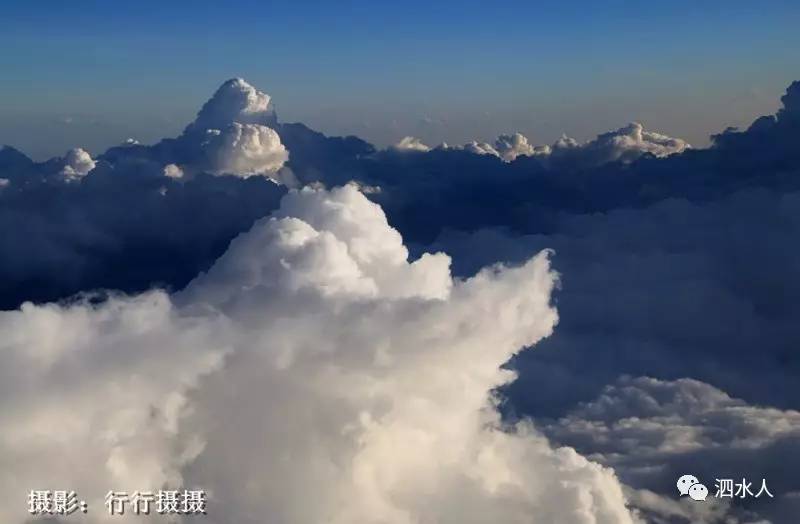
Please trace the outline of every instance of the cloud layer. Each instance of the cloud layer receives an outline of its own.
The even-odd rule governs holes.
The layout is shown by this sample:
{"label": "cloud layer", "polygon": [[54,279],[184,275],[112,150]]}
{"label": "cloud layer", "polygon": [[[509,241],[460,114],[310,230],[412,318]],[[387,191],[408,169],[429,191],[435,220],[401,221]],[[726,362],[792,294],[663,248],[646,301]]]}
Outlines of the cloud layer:
{"label": "cloud layer", "polygon": [[[631,496],[632,501],[644,511],[652,522],[693,522],[700,521],[753,522],[759,513],[782,523],[798,509],[797,494],[800,487],[793,473],[800,440],[800,412],[750,405],[702,382],[690,379],[663,381],[646,377],[624,377],[606,387],[597,398],[580,406],[546,428],[545,433],[556,441],[571,445],[603,464],[613,467],[627,485],[640,487]],[[713,496],[718,479],[747,479],[753,483],[754,494],[760,490],[762,478],[767,481],[767,488],[776,499],[764,494],[757,498],[717,500],[716,504],[698,505],[684,500],[682,505],[674,500],[675,480],[688,471],[704,480]]]}
{"label": "cloud layer", "polygon": [[[797,452],[800,362],[797,358],[800,251],[794,247],[800,227],[799,83],[790,86],[776,115],[759,118],[747,130],[726,130],[705,150],[631,124],[582,144],[565,137],[551,146],[535,146],[520,134],[500,136],[495,142],[431,148],[411,137],[383,152],[355,137],[327,137],[300,124],[278,122],[269,96],[238,78],[224,83],[180,136],[151,145],[127,143],[93,157],[81,149],[39,164],[12,148],[0,149],[0,279],[2,349],[16,371],[1,376],[3,436],[1,456],[11,457],[0,481],[4,489],[38,480],[39,460],[73,447],[84,451],[91,468],[73,458],[53,470],[53,480],[78,479],[89,493],[109,484],[180,482],[208,487],[226,514],[217,524],[263,522],[263,499],[281,522],[528,522],[533,515],[546,522],[785,522],[797,514],[798,486],[784,471]],[[692,505],[674,498],[674,480],[688,468],[704,478],[750,476],[774,481],[776,500]],[[101,287],[124,292],[71,297]],[[59,438],[51,434],[52,421],[64,429]],[[63,299],[61,304],[19,304]]]}
{"label": "cloud layer", "polygon": [[[520,133],[499,136],[493,144],[473,140],[461,146],[450,146],[442,143],[437,149],[449,149],[464,150],[474,154],[495,156],[506,162],[511,162],[521,156],[537,157],[550,166],[563,169],[582,169],[594,167],[613,162],[629,163],[645,155],[651,155],[659,158],[682,152],[691,146],[684,140],[645,130],[641,124],[635,122],[614,131],[602,134],[584,144],[564,135],[552,145],[532,145],[525,136]],[[432,148],[421,142],[418,138],[407,136],[390,149],[401,152],[429,152]]]}

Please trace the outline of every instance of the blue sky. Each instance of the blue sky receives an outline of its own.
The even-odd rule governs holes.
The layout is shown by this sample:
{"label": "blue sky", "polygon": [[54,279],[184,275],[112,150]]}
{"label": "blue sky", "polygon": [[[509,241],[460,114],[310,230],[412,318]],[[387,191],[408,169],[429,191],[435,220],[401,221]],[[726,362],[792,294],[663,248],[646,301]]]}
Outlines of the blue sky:
{"label": "blue sky", "polygon": [[550,142],[564,132],[582,139],[637,119],[647,127],[703,144],[708,134],[730,125],[744,125],[757,115],[776,110],[779,96],[791,80],[799,78],[800,5],[787,1],[667,2],[509,2],[494,6],[486,2],[254,2],[145,2],[76,1],[4,2],[0,30],[0,143],[9,143],[37,157],[59,154],[69,147],[82,145],[96,152],[130,136],[146,142],[177,133],[223,80],[239,75],[272,95],[282,121],[301,121],[330,134],[355,134],[384,145],[410,133],[431,142],[490,138],[501,132],[522,131],[537,143]]}

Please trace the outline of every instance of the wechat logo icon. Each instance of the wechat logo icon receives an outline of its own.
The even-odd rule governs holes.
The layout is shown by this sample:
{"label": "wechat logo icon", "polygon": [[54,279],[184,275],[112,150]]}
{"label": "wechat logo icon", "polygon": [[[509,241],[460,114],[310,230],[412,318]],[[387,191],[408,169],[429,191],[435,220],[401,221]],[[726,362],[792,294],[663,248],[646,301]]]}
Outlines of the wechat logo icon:
{"label": "wechat logo icon", "polygon": [[680,477],[677,482],[677,488],[681,497],[688,495],[693,501],[705,501],[708,495],[708,488],[700,482],[696,476],[687,474]]}

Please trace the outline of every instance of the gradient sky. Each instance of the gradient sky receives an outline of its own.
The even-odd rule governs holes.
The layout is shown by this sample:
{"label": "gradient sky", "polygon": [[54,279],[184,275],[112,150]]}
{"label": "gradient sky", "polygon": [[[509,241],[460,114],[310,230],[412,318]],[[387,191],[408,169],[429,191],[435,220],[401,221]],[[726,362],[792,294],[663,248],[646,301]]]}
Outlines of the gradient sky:
{"label": "gradient sky", "polygon": [[328,134],[356,134],[383,146],[410,133],[429,142],[489,139],[502,132],[522,131],[536,143],[549,143],[564,132],[583,140],[636,119],[649,128],[705,145],[708,135],[730,125],[745,125],[757,115],[776,111],[779,97],[791,80],[800,78],[800,5],[795,1],[678,1],[655,3],[626,1],[508,2],[494,6],[487,2],[456,1],[384,3],[378,2],[291,2],[41,1],[15,1],[3,2],[0,29],[0,139],[37,158],[63,153],[68,147],[83,146],[96,153],[131,136],[145,143],[177,134],[222,81],[239,75],[273,96],[281,121],[301,121]]}

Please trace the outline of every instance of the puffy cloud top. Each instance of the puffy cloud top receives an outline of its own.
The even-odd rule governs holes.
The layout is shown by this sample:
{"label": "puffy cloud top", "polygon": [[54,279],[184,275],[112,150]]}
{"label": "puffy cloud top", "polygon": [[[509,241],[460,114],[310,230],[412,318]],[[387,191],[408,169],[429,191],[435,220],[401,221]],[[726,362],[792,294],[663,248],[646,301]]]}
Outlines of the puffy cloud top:
{"label": "puffy cloud top", "polygon": [[294,180],[290,173],[277,174],[290,156],[274,128],[278,123],[269,96],[258,90],[239,77],[225,82],[204,105],[199,112],[195,121],[189,125],[179,139],[187,150],[196,152],[199,144],[202,154],[188,158],[188,167],[218,175],[233,175],[245,178],[257,175],[267,176],[277,181],[293,184]]}
{"label": "puffy cloud top", "polygon": [[91,170],[95,168],[96,164],[88,152],[80,148],[74,148],[67,152],[63,160],[63,167],[60,173],[66,180],[70,181],[77,180],[88,174]]}
{"label": "puffy cloud top", "polygon": [[271,175],[276,173],[288,159],[288,152],[281,142],[279,135],[272,129],[263,125],[255,124],[243,124],[236,122],[225,127],[221,130],[212,129],[207,132],[207,139],[204,145],[208,155],[212,172],[218,174],[231,174],[245,178],[256,175]]}
{"label": "puffy cloud top", "polygon": [[596,166],[613,161],[630,162],[646,154],[663,157],[682,152],[691,146],[684,140],[654,132],[646,131],[640,123],[633,122],[617,130],[599,135],[593,140],[582,144],[565,136],[552,145],[551,152],[552,161],[568,167],[579,167],[583,168]]}
{"label": "puffy cloud top", "polygon": [[427,152],[431,150],[429,146],[425,144],[418,138],[410,136],[406,136],[391,148],[398,151],[408,151]]}
{"label": "puffy cloud top", "polygon": [[237,122],[243,124],[258,124],[273,127],[278,121],[269,95],[260,91],[241,78],[234,78],[223,83],[213,96],[203,106],[199,112],[195,121],[187,127],[187,131],[195,130],[202,131],[209,129],[221,129],[232,123]]}
{"label": "puffy cloud top", "polygon": [[[530,144],[527,138],[520,133],[499,136],[493,144],[477,141],[472,141],[453,149],[462,149],[476,154],[496,156],[506,162],[511,162],[521,156],[537,156],[547,165],[559,168],[590,168],[614,161],[630,162],[646,154],[662,157],[682,152],[691,146],[684,140],[645,130],[640,123],[632,123],[617,130],[602,134],[593,140],[584,144],[564,135],[551,146]],[[407,151],[413,142],[400,143],[396,147],[404,146]],[[442,149],[450,149],[444,143]]]}
{"label": "puffy cloud top", "polygon": [[[634,522],[614,475],[568,449],[554,449],[527,423],[503,431],[490,391],[514,377],[499,368],[511,353],[549,333],[556,317],[548,302],[555,279],[543,254],[516,268],[490,268],[465,281],[451,280],[445,255],[429,255],[410,263],[398,233],[388,226],[381,210],[351,186],[333,190],[306,189],[288,194],[275,217],[261,221],[232,243],[228,252],[181,295],[180,302],[196,309],[201,304],[222,312],[236,322],[236,349],[223,373],[214,376],[198,395],[196,414],[187,426],[195,433],[205,428],[208,446],[192,465],[192,482],[209,487],[226,505],[225,520],[249,524],[263,520],[257,509],[267,504],[273,519],[289,523],[322,522],[342,523],[484,522],[487,515],[502,523],[528,522],[531,515],[566,524],[621,524]],[[259,486],[255,491],[238,489],[242,485]],[[220,413],[225,413],[226,424],[216,423]]]}
{"label": "puffy cloud top", "polygon": [[163,174],[167,177],[173,179],[181,179],[184,175],[183,170],[177,165],[172,163],[165,166],[163,170]]}
{"label": "puffy cloud top", "polygon": [[250,232],[234,240],[228,251],[215,265],[207,275],[200,278],[185,292],[190,295],[214,296],[214,304],[228,303],[232,298],[231,291],[245,289],[256,290],[279,287],[295,290],[312,286],[326,293],[344,293],[362,297],[387,296],[413,296],[444,299],[449,295],[451,284],[449,269],[450,258],[443,254],[426,254],[412,263],[408,263],[408,252],[398,232],[389,226],[381,208],[364,197],[353,184],[330,191],[307,188],[289,193],[282,201],[280,209],[269,218],[260,220]]}
{"label": "puffy cloud top", "polygon": [[463,149],[472,153],[482,155],[491,155],[499,157],[500,156],[496,149],[492,145],[485,142],[473,141],[464,144]]}
{"label": "puffy cloud top", "polygon": [[529,143],[527,137],[518,132],[511,135],[500,135],[495,142],[495,149],[500,158],[508,162],[515,160],[519,156],[534,156],[538,154],[548,154],[550,149],[546,146],[535,147]]}

